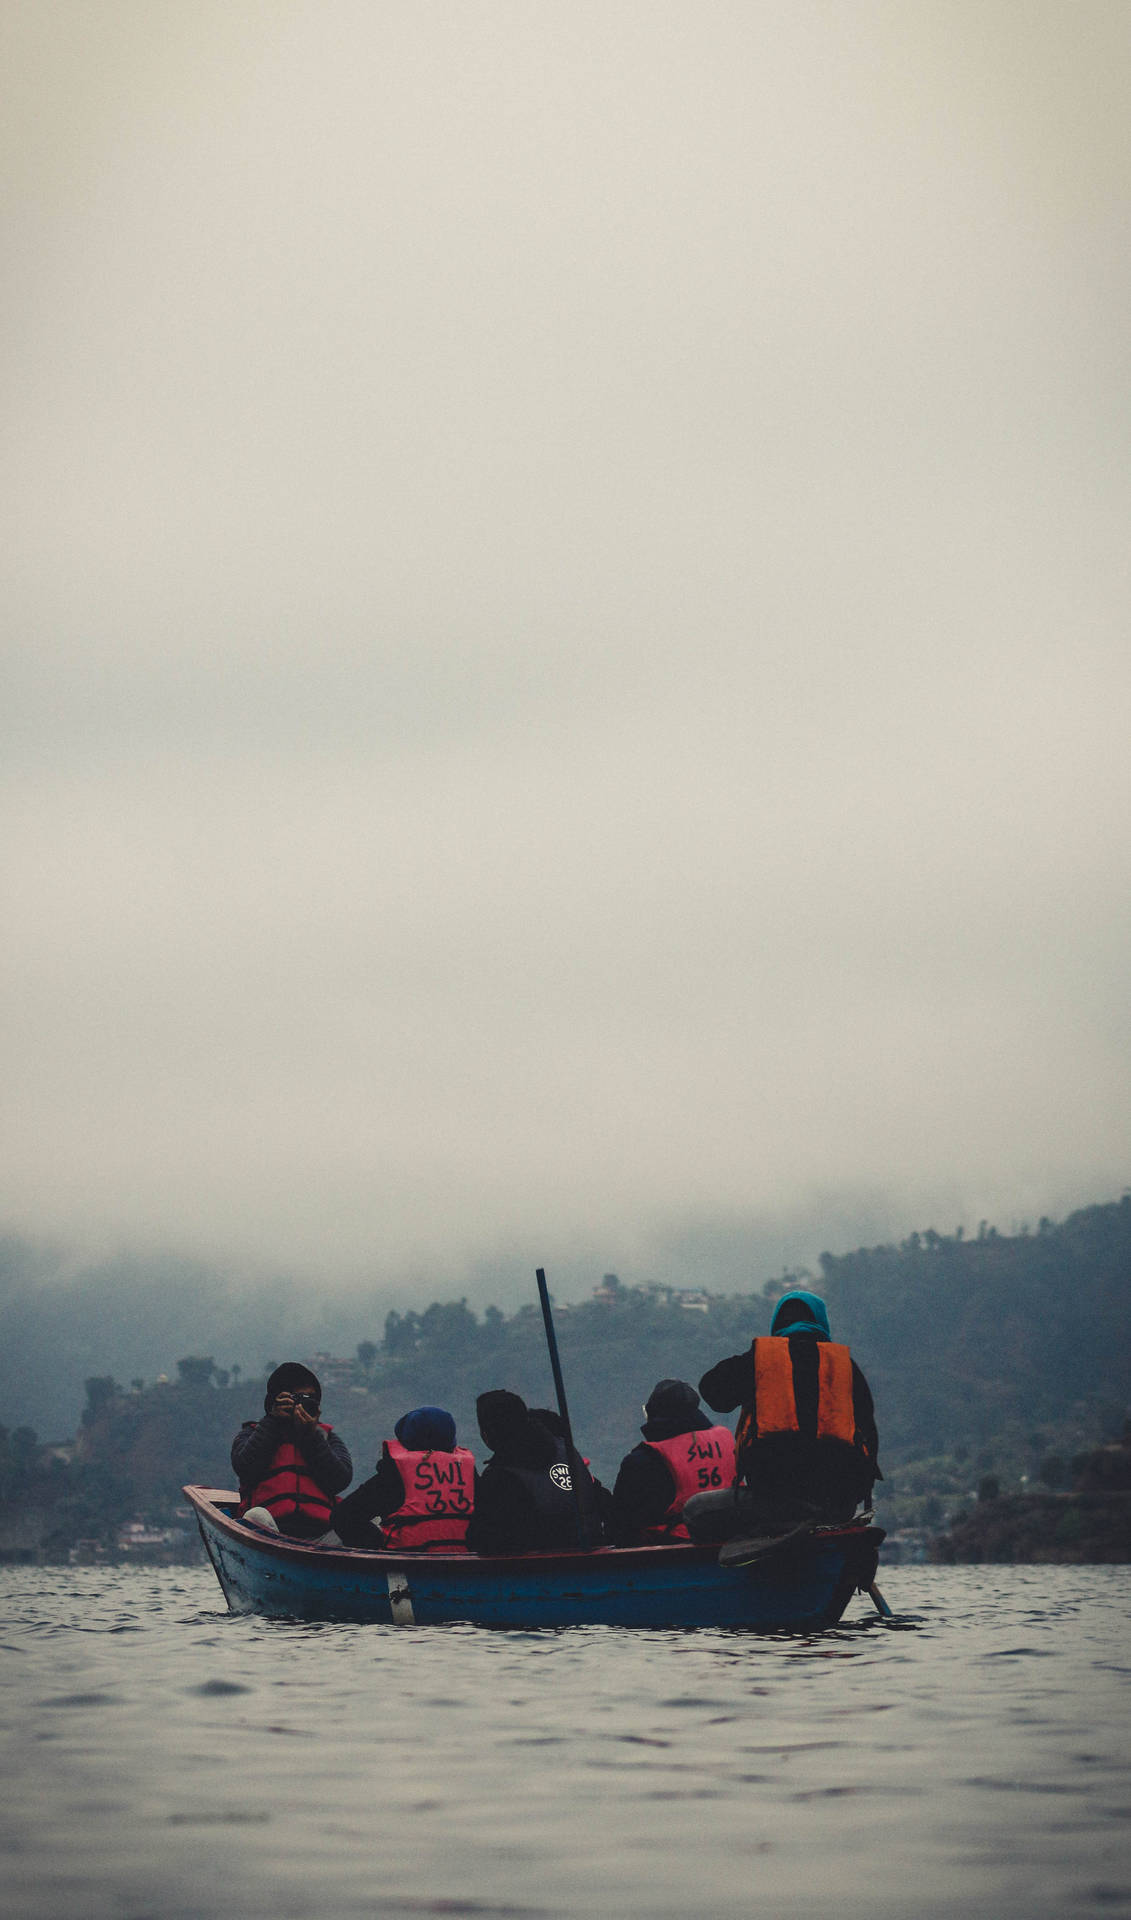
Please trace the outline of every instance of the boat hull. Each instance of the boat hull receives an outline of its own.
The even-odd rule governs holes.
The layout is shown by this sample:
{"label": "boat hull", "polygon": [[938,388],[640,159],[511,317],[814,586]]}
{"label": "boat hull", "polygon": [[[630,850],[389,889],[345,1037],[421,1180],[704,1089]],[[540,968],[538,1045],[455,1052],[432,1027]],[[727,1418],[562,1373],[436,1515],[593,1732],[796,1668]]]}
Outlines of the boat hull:
{"label": "boat hull", "polygon": [[862,1524],[817,1530],[785,1552],[749,1567],[721,1569],[716,1546],[687,1544],[500,1557],[329,1550],[265,1533],[234,1518],[235,1495],[191,1486],[183,1490],[193,1507],[207,1551],[231,1611],[283,1619],[422,1625],[468,1624],[486,1627],[535,1629],[601,1625],[658,1628],[718,1627],[808,1631],[837,1623],[855,1592],[873,1582],[883,1530]]}

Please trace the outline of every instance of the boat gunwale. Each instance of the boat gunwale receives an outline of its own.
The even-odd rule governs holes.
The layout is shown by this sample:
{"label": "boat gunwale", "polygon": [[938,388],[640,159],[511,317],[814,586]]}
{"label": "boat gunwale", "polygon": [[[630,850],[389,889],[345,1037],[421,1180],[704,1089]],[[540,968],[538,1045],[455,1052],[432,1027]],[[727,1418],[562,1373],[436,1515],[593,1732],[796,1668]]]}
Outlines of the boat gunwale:
{"label": "boat gunwale", "polygon": [[[204,1519],[230,1538],[267,1555],[285,1560],[312,1560],[321,1566],[355,1570],[369,1566],[387,1571],[420,1569],[425,1563],[437,1574],[483,1577],[528,1566],[542,1573],[557,1569],[577,1574],[583,1567],[624,1569],[662,1562],[689,1564],[717,1563],[720,1542],[677,1541],[633,1546],[602,1546],[589,1549],[536,1549],[513,1555],[445,1554],[429,1551],[397,1552],[384,1549],[329,1547],[283,1535],[275,1536],[227,1513],[219,1503],[238,1502],[238,1493],[188,1484],[182,1488],[199,1521]],[[885,1532],[871,1521],[855,1520],[814,1528],[807,1540],[845,1546],[878,1535],[881,1542]]]}

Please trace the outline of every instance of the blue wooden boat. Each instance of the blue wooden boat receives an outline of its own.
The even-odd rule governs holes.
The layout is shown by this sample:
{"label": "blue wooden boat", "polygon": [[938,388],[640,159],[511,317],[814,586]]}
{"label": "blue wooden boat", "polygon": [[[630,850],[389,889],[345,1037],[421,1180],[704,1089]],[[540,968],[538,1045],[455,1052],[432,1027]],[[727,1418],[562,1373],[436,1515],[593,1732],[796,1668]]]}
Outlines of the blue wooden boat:
{"label": "blue wooden boat", "polygon": [[486,1627],[533,1629],[599,1625],[663,1628],[713,1627],[809,1631],[835,1625],[857,1591],[872,1587],[883,1530],[862,1520],[836,1527],[815,1528],[780,1551],[742,1567],[720,1567],[717,1545],[687,1543],[494,1557],[323,1548],[261,1531],[236,1518],[237,1495],[188,1485],[184,1491],[197,1516],[203,1542],[232,1612],[290,1619],[408,1625],[471,1624]]}

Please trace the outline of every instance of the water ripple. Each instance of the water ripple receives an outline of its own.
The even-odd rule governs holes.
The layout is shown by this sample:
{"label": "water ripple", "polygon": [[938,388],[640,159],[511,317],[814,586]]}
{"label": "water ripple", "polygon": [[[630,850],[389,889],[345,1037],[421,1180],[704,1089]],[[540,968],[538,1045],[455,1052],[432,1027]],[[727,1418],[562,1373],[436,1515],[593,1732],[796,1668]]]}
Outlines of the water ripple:
{"label": "water ripple", "polygon": [[224,1615],[211,1571],[0,1569],[4,1640],[0,1815],[7,1907],[27,1920],[80,1911],[84,1920],[372,1920],[372,1916],[466,1914],[476,1920],[687,1920],[748,1920],[752,1909],[780,1920],[906,1920],[912,1888],[916,1920],[989,1912],[998,1920],[1056,1920],[1080,1912],[1131,1912],[1127,1872],[1131,1792],[1126,1758],[1131,1572],[1125,1569],[890,1569],[881,1582],[899,1617],[893,1625],[866,1614],[823,1636],[577,1630],[508,1635],[463,1628],[415,1632],[266,1622]]}

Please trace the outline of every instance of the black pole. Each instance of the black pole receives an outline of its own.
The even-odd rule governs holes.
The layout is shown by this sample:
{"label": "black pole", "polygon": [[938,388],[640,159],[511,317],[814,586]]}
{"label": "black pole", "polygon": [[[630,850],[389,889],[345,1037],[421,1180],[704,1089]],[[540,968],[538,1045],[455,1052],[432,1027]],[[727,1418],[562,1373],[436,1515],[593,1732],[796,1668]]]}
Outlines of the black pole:
{"label": "black pole", "polygon": [[536,1276],[559,1411],[564,1431],[571,1482],[577,1515],[579,1547],[584,1551],[589,1550],[591,1544],[579,1485],[573,1466],[574,1445],[544,1269],[538,1268]]}

